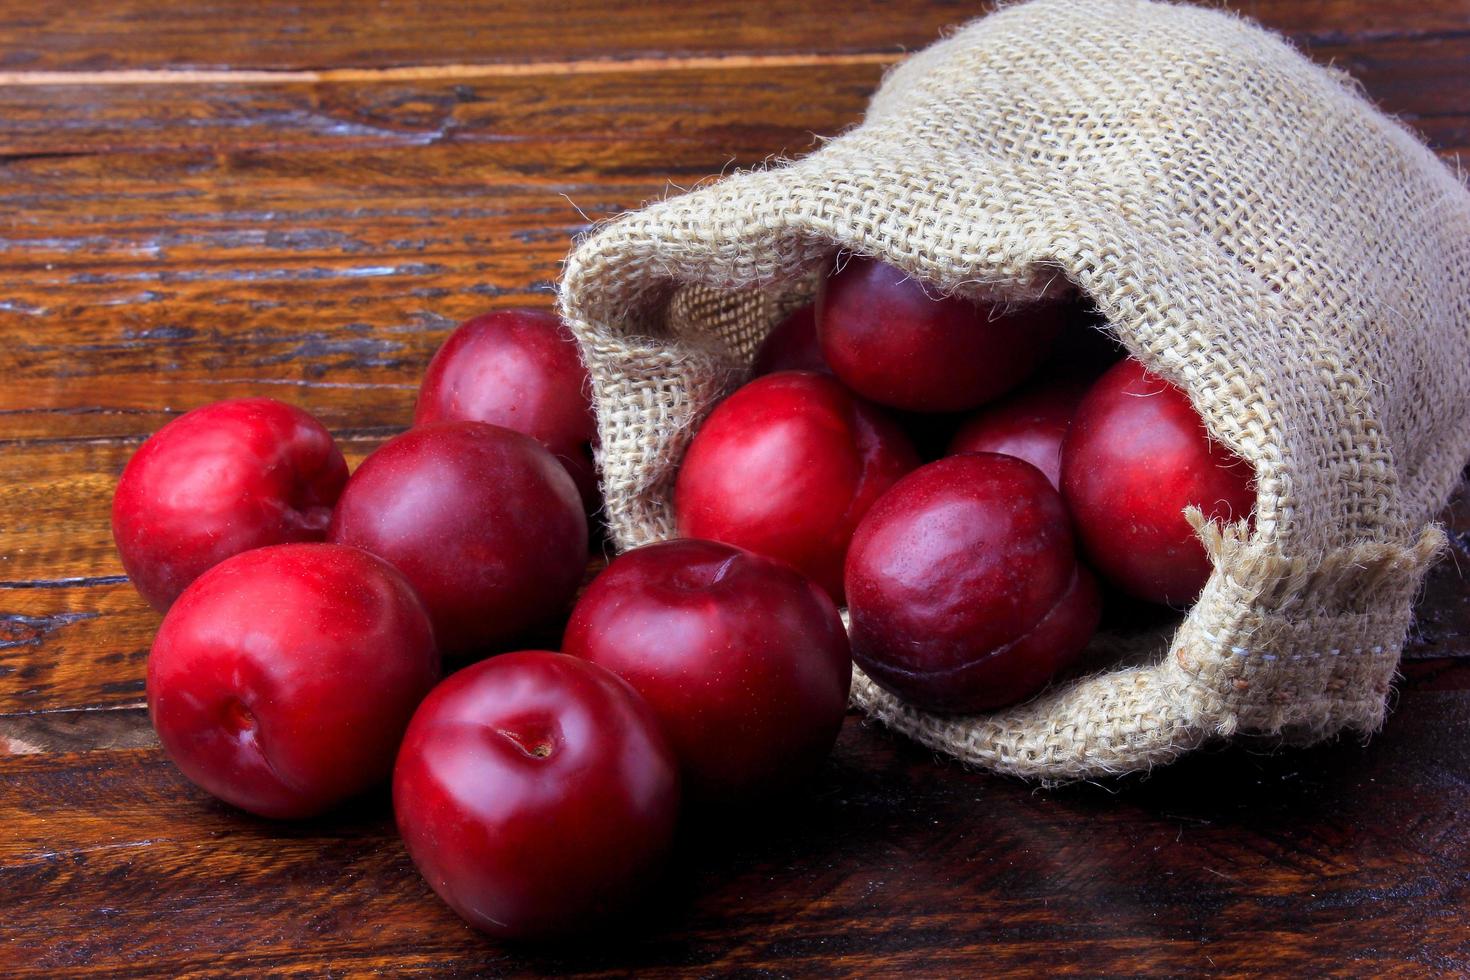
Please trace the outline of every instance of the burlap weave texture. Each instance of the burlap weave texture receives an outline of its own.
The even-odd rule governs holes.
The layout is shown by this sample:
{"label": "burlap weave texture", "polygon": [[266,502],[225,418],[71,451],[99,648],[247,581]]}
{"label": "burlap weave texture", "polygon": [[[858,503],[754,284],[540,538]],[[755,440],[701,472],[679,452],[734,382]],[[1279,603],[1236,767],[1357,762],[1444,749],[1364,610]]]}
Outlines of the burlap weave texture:
{"label": "burlap weave texture", "polygon": [[1280,39],[1228,13],[1135,0],[1035,0],[988,15],[904,62],[887,76],[860,125],[793,163],[738,175],[617,219],[582,241],[567,260],[559,301],[593,374],[608,518],[620,549],[674,535],[669,491],[693,428],[744,377],[752,350],[780,314],[805,298],[837,252],[878,256],[945,292],[1025,297],[1062,276],[1090,297],[1131,353],[1187,391],[1214,436],[1253,464],[1259,493],[1254,528],[1201,526],[1216,572],[1170,641],[1127,665],[1061,684],[1022,706],[979,717],[940,717],[914,710],[858,675],[852,697],[870,715],[934,748],[988,768],[1055,781],[1147,768],[1215,737],[1250,731],[1302,742],[1379,727],[1418,587],[1443,538],[1432,522],[1470,454],[1470,194],[1408,130],[1378,112],[1345,77],[1312,64]]}

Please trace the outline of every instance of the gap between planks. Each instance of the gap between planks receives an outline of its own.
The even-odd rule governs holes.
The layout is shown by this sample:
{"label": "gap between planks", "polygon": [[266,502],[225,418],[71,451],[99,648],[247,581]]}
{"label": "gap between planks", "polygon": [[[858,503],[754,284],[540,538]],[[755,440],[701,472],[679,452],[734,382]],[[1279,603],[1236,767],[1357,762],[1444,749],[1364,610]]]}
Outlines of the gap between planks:
{"label": "gap between planks", "polygon": [[134,69],[91,71],[0,71],[0,86],[198,84],[294,84],[298,83],[412,81],[556,75],[582,75],[741,68],[770,68],[827,65],[892,65],[907,56],[898,52],[863,52],[843,54],[718,55],[681,57],[603,58],[574,60],[370,68],[301,69]]}

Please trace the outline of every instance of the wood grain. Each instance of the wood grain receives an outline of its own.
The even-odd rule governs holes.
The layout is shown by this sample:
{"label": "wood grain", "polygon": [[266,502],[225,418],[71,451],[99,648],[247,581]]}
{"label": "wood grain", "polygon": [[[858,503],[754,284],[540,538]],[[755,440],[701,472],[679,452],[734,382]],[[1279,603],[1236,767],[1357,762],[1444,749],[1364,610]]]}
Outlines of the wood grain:
{"label": "wood grain", "polygon": [[[440,143],[525,142],[550,138],[601,141],[635,135],[714,145],[737,132],[755,130],[767,138],[767,152],[800,152],[809,146],[812,133],[830,135],[858,119],[868,95],[895,56],[869,61],[788,60],[775,64],[751,64],[746,60],[684,63],[672,68],[657,62],[618,62],[618,72],[568,73],[574,62],[512,76],[429,73],[400,79],[373,76],[346,82],[220,72],[188,84],[137,82],[130,76],[16,75],[0,88],[0,157],[219,147],[306,150],[328,147],[415,146]],[[1318,41],[1309,47],[1316,59],[1343,68],[1363,83],[1385,109],[1409,120],[1466,120],[1470,100],[1463,88],[1441,82],[1470,72],[1470,34],[1435,37]]]}
{"label": "wood grain", "polygon": [[232,2],[169,9],[145,3],[98,0],[42,9],[14,0],[7,0],[0,12],[0,67],[13,70],[88,70],[130,68],[306,69],[357,66],[441,65],[572,60],[582,58],[663,58],[702,54],[855,52],[877,50],[896,52],[930,43],[944,29],[983,10],[972,0],[928,0],[890,5],[877,0],[855,0],[838,11],[819,4],[766,4],[758,7],[736,0],[716,0],[693,6],[668,0],[626,5],[581,0],[535,5],[506,0],[477,3],[430,4],[399,0],[370,7],[347,0],[328,0],[304,6],[285,0],[262,3]]}
{"label": "wood grain", "polygon": [[[484,943],[434,899],[406,861],[381,795],[314,823],[269,826],[205,799],[160,754],[141,703],[145,654],[158,620],[122,577],[107,528],[111,486],[135,446],[182,410],[221,398],[269,392],[319,414],[355,462],[407,422],[420,370],[455,321],[492,307],[547,304],[567,245],[593,222],[734,168],[802,152],[857,121],[885,66],[982,9],[974,2],[753,3],[748,0],[438,4],[407,0],[178,4],[114,0],[0,3],[0,577],[0,975],[19,976],[689,975],[1226,974],[1441,975],[1470,973],[1470,840],[1460,819],[1470,805],[1470,590],[1470,498],[1463,492],[1447,512],[1455,555],[1433,573],[1420,603],[1391,722],[1373,741],[1271,755],[1267,742],[1211,751],[1148,777],[1047,793],[947,764],[852,717],[824,774],[792,805],[690,828],[662,897],[612,938],[529,951]],[[1356,0],[1244,0],[1234,8],[1286,33],[1315,58],[1345,70],[1448,159],[1470,150],[1470,8],[1461,0],[1399,5]]]}
{"label": "wood grain", "polygon": [[28,155],[185,149],[260,148],[279,152],[329,149],[488,143],[524,144],[531,161],[546,156],[558,141],[579,140],[597,144],[643,139],[699,145],[706,152],[718,151],[721,142],[746,132],[764,138],[763,151],[805,151],[814,132],[830,134],[856,120],[882,73],[883,64],[821,64],[628,71],[605,75],[552,73],[531,76],[336,83],[281,81],[240,83],[227,74],[215,82],[188,85],[98,84],[75,83],[0,87],[0,152]]}
{"label": "wood grain", "polygon": [[[537,6],[512,0],[437,4],[400,0],[369,6],[349,0],[319,0],[307,6],[286,0],[216,2],[206,6],[160,6],[136,0],[84,0],[63,5],[42,5],[6,0],[0,6],[0,69],[86,71],[131,68],[213,68],[278,70],[553,61],[587,58],[669,58],[695,54],[899,52],[929,44],[942,30],[982,14],[993,5],[973,0],[850,0],[840,6],[817,3],[753,4],[739,0],[704,0],[695,7],[680,0],[655,0],[629,5],[575,0]],[[1439,36],[1464,31],[1467,14],[1460,0],[1421,0],[1408,15],[1400,5],[1358,0],[1245,0],[1232,8],[1305,42]]]}

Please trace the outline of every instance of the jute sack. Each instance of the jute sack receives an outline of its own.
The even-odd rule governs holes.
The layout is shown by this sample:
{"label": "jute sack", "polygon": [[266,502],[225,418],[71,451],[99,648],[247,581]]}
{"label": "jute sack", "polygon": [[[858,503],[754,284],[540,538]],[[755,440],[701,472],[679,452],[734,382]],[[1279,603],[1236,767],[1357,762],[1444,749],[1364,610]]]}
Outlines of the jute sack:
{"label": "jute sack", "polygon": [[1444,540],[1432,521],[1454,487],[1470,445],[1470,194],[1410,132],[1374,109],[1346,77],[1312,64],[1280,39],[1228,13],[1135,0],[1037,0],[999,10],[907,60],[887,76],[860,125],[797,162],[732,177],[617,219],[582,241],[565,263],[560,308],[582,344],[594,383],[608,521],[620,549],[674,536],[669,492],[684,449],[703,415],[744,378],[752,350],[778,316],[806,298],[839,251],[881,257],[945,293],[1027,297],[1061,276],[1092,299],[1128,350],[1188,393],[1214,436],[1254,465],[1259,496],[1253,528],[1196,523],[1216,571],[1171,639],[1143,638],[1122,666],[1058,684],[1026,704],[980,717],[935,716],[912,708],[858,675],[852,699],[873,717],[933,748],[984,767],[1053,782],[1152,767],[1217,737],[1251,732],[1303,743],[1379,727],[1421,579]]}

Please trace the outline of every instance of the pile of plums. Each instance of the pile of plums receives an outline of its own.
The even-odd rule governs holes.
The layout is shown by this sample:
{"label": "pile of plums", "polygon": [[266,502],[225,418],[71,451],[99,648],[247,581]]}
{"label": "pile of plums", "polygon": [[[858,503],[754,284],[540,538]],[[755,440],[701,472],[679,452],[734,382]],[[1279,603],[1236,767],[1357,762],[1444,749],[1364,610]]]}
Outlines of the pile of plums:
{"label": "pile of plums", "polygon": [[146,441],[124,470],[114,498],[113,533],[126,570],[143,598],[165,614],[148,661],[148,708],[164,748],[189,779],[226,802],[270,818],[317,815],[391,777],[396,820],[409,852],[431,886],[469,922],[501,938],[541,937],[606,921],[657,879],[681,810],[752,807],[801,785],[830,753],[843,719],[854,658],[876,682],[931,711],[976,711],[1029,698],[1075,661],[1099,622],[1102,595],[1089,566],[1119,590],[1163,603],[1191,602],[1210,567],[1182,512],[1195,504],[1213,518],[1244,518],[1254,502],[1248,467],[1210,440],[1184,394],[1127,360],[1087,373],[1098,333],[1076,302],[1046,301],[1010,308],[934,296],[890,266],[855,258],[830,277],[816,303],[778,325],[755,357],[755,378],[719,405],[696,433],[678,474],[673,501],[681,537],[618,556],[581,593],[597,501],[588,379],[571,336],[550,313],[497,311],[461,324],[429,364],[410,429],[371,453],[352,474],[328,431],[305,411],[265,398],[220,402],[183,414]]}
{"label": "pile of plums", "polygon": [[1101,620],[1101,592],[1089,566],[1123,594],[1175,606],[1193,601],[1209,577],[1210,563],[1184,512],[1196,505],[1211,519],[1248,519],[1255,500],[1249,466],[1210,438],[1185,394],[1103,342],[1086,307],[1060,298],[1012,306],[937,296],[893,266],[855,258],[828,279],[815,305],[798,310],[773,329],[753,359],[757,377],[721,403],[695,435],[678,476],[674,502],[680,533],[733,544],[793,564],[849,609],[852,657],[875,682],[921,708],[949,713],[993,709],[1027,699],[1076,662]]}

